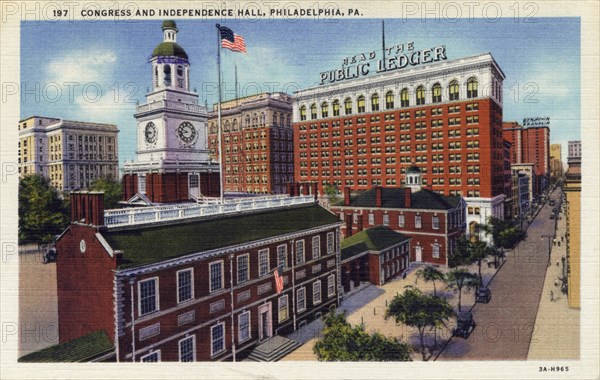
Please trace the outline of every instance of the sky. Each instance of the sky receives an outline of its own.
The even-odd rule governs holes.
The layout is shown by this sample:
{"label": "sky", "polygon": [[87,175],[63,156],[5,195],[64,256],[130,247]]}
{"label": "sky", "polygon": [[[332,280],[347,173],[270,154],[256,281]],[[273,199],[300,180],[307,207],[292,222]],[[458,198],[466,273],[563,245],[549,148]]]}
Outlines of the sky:
{"label": "sky", "polygon": [[[163,39],[160,20],[144,21],[107,21],[23,22],[21,26],[21,118],[37,115],[75,120],[116,124],[119,128],[119,164],[135,159],[135,102],[144,103],[147,90],[151,85],[151,69],[148,61],[153,50]],[[580,18],[547,18],[529,19],[530,24],[507,18],[494,21],[485,19],[462,19],[457,21],[417,19],[385,19],[385,46],[414,42],[416,50],[445,45],[448,60],[490,52],[506,76],[504,83],[504,121],[521,121],[526,117],[549,116],[551,120],[551,143],[562,143],[564,162],[568,140],[580,140]],[[381,19],[342,19],[331,21],[299,20],[229,21],[222,23],[244,37],[248,51],[247,55],[223,50],[222,63],[225,100],[235,98],[234,65],[238,67],[239,97],[265,91],[284,91],[289,93],[318,84],[320,72],[340,68],[344,57],[381,49]],[[176,41],[187,51],[191,66],[190,86],[198,92],[200,101],[211,107],[217,100],[217,35],[214,20],[176,20],[179,31]]]}

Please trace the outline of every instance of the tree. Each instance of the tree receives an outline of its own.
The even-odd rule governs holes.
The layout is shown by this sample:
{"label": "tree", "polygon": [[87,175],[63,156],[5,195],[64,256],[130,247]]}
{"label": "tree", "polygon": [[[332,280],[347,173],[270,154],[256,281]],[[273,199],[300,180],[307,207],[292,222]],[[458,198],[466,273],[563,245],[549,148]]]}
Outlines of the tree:
{"label": "tree", "polygon": [[470,241],[464,234],[457,239],[457,249],[453,253],[453,254],[449,256],[448,263],[449,267],[451,268],[463,265],[467,265],[471,263],[470,249],[469,245]]}
{"label": "tree", "polygon": [[395,296],[390,303],[385,314],[385,319],[394,318],[396,322],[416,328],[419,333],[421,350],[423,361],[428,359],[426,355],[425,348],[424,334],[427,327],[436,328],[444,324],[444,322],[454,315],[452,308],[444,298],[422,293],[420,290],[411,286],[407,286],[403,294]]}
{"label": "tree", "polygon": [[520,240],[524,237],[525,233],[521,231],[515,226],[513,226],[510,222],[494,217],[489,217],[487,225],[481,225],[484,232],[492,237],[495,246],[499,247],[508,248],[512,247]]}
{"label": "tree", "polygon": [[338,190],[336,185],[332,185],[328,183],[326,184],[325,184],[323,189],[325,194],[328,196],[330,203],[334,203],[337,199]]}
{"label": "tree", "polygon": [[481,270],[481,264],[483,259],[487,257],[490,253],[489,247],[488,247],[487,243],[483,241],[476,240],[468,243],[468,247],[469,255],[472,261],[477,261],[478,265],[478,273],[480,285],[483,282]]}
{"label": "tree", "polygon": [[104,205],[105,209],[109,209],[116,208],[120,205],[118,203],[121,199],[122,192],[121,189],[121,184],[117,181],[110,178],[102,177],[97,179],[89,186],[89,190],[94,191],[104,191]]}
{"label": "tree", "polygon": [[327,314],[324,318],[325,328],[323,331],[323,336],[315,345],[313,350],[320,361],[411,361],[410,354],[411,350],[409,346],[395,338],[389,338],[377,333],[370,335],[365,330],[364,325],[353,326],[348,323],[344,314],[336,314],[332,312]]}
{"label": "tree", "polygon": [[61,233],[67,227],[70,217],[70,210],[67,202],[63,201],[60,196],[58,191],[50,185],[49,179],[40,175],[35,174],[25,176],[19,180],[19,203],[18,207],[19,215],[19,241],[31,241],[39,243],[48,243],[52,241],[56,235]]}
{"label": "tree", "polygon": [[449,271],[446,276],[446,280],[448,287],[455,290],[459,292],[458,306],[458,310],[461,311],[461,301],[462,293],[463,289],[468,290],[476,287],[479,283],[478,277],[470,272],[466,269],[462,268],[456,268]]}
{"label": "tree", "polygon": [[422,278],[426,282],[433,282],[434,290],[434,295],[437,296],[435,281],[439,281],[444,282],[445,280],[445,276],[440,270],[433,266],[428,265],[423,268],[418,270],[416,273],[416,278]]}

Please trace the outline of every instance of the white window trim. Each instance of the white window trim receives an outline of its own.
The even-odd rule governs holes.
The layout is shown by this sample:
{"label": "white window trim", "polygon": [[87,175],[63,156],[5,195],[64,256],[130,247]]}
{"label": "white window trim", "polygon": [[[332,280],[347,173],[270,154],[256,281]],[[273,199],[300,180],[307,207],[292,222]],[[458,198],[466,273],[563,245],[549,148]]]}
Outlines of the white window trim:
{"label": "white window trim", "polygon": [[178,355],[180,363],[181,361],[181,342],[185,340],[192,339],[192,342],[193,362],[197,361],[196,339],[195,335],[190,335],[192,336],[187,336],[183,338],[178,341]]}
{"label": "white window trim", "polygon": [[[225,323],[223,322],[219,322],[212,326],[211,327],[210,334],[211,340],[210,338],[211,357],[213,357],[225,351],[226,351],[226,342],[225,338],[226,336],[226,332]],[[213,330],[219,326],[223,324],[223,333],[222,337],[223,343],[223,348],[222,350],[217,352],[213,352]]]}
{"label": "white window trim", "polygon": [[374,213],[370,212],[368,215],[368,221],[369,225],[374,225],[375,223],[375,218]]}
{"label": "white window trim", "polygon": [[[304,287],[297,289],[296,300],[298,308],[297,312],[299,313],[305,311],[306,309],[306,288]],[[299,295],[301,291],[302,291],[304,295],[303,299],[304,307],[302,308],[300,308],[300,304],[299,303],[300,297]]]}
{"label": "white window trim", "polygon": [[[335,295],[335,274],[331,274],[327,279],[328,283],[327,290],[328,288],[327,294],[328,292],[328,297]],[[329,284],[331,280],[332,282],[333,280],[333,285],[332,289],[333,291],[331,293],[329,292],[330,288]]]}
{"label": "white window trim", "polygon": [[404,227],[405,225],[405,215],[403,214],[399,214],[398,217],[398,221],[399,227]]}
{"label": "white window trim", "polygon": [[[258,273],[259,277],[263,277],[269,274],[270,268],[270,252],[269,248],[265,248],[267,249],[260,249],[258,252]],[[266,262],[267,266],[266,272],[261,274],[261,259],[260,261],[261,254],[265,253],[266,251],[267,263]]]}
{"label": "white window trim", "polygon": [[[151,277],[153,278],[149,278],[138,281],[138,317],[143,317],[141,316],[149,315],[160,310],[160,302],[159,285],[159,277]],[[143,314],[141,312],[141,284],[145,282],[151,281],[155,279],[155,292],[156,308],[154,311]]]}
{"label": "white window trim", "polygon": [[[214,293],[224,289],[224,260],[215,260],[217,261],[210,262],[208,266],[209,272],[209,293]],[[221,288],[213,290],[211,289],[212,279],[212,274],[211,267],[213,264],[217,264],[218,263],[222,264],[221,265]]]}
{"label": "white window trim", "polygon": [[[289,303],[288,296],[287,294],[278,298],[278,322],[280,323],[289,319]],[[284,299],[285,297],[286,303],[286,317],[283,319],[281,319],[281,300]]]}
{"label": "white window trim", "polygon": [[[296,260],[295,263],[297,264],[304,264],[306,261],[306,253],[305,240],[303,239],[299,240],[298,239],[295,243],[295,257],[292,259]],[[302,245],[302,257],[303,259],[301,263],[300,263],[297,261],[298,253],[298,243],[301,243]]]}
{"label": "white window trim", "polygon": [[[177,298],[177,303],[187,302],[192,300],[195,298],[194,283],[194,272],[193,268],[188,268],[177,271],[176,274],[177,288],[176,292]],[[181,272],[191,272],[191,298],[188,299],[183,301],[180,300],[179,283],[179,277]]]}
{"label": "white window trim", "polygon": [[[241,343],[250,340],[252,336],[251,310],[248,310],[238,315],[238,343]],[[248,314],[248,336],[247,338],[242,340],[241,337],[241,321],[240,323],[241,317],[246,314]]]}
{"label": "white window trim", "polygon": [[288,266],[288,253],[287,244],[280,244],[282,245],[278,245],[276,249],[277,255],[277,267],[279,267],[279,250],[282,246],[284,248],[285,254],[285,261],[283,267],[283,268],[287,268]]}
{"label": "white window trim", "polygon": [[[440,219],[438,215],[434,215],[433,217],[432,215],[432,229],[439,229],[439,219]],[[433,222],[436,221],[437,219],[437,222]]]}
{"label": "white window trim", "polygon": [[[432,244],[432,258],[439,258],[440,256],[440,249],[441,245],[437,242],[433,243],[435,244]],[[435,250],[437,247],[437,255],[435,255]]]}
{"label": "white window trim", "polygon": [[[249,253],[248,253],[237,256],[236,261],[236,276],[237,284],[240,284],[249,281],[251,277],[250,266]],[[240,272],[240,259],[245,257],[246,259],[247,257],[247,279],[243,281],[240,281],[240,276],[239,278]]]}
{"label": "white window trim", "polygon": [[[328,234],[327,232],[327,254],[331,254],[335,252],[335,237],[333,232],[329,232]],[[329,243],[331,240],[331,245]]]}
{"label": "white window trim", "polygon": [[[311,246],[312,254],[312,258],[313,260],[318,258],[321,257],[321,240],[319,235],[312,237],[312,248]],[[315,241],[317,241],[317,244],[316,244],[318,248],[317,251],[317,256],[315,256]]]}
{"label": "white window trim", "polygon": [[140,357],[140,362],[143,362],[145,358],[146,358],[154,354],[157,354],[157,358],[159,363],[161,360],[161,350],[159,349],[157,350],[151,351],[145,355],[144,355]]}
{"label": "white window trim", "polygon": [[[313,283],[313,305],[317,305],[321,303],[322,301],[322,293],[321,282],[322,281],[318,280]],[[317,301],[315,301],[315,289],[319,289],[319,300]]]}
{"label": "white window trim", "polygon": [[[418,215],[415,215],[415,228],[422,228],[422,216],[420,214],[416,214]],[[417,220],[419,221],[417,224]]]}

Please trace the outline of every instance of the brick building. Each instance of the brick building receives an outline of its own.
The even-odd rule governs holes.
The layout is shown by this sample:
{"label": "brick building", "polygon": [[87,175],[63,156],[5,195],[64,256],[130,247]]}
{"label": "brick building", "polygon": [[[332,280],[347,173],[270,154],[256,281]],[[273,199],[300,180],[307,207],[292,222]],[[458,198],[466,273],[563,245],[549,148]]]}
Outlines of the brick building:
{"label": "brick building", "polygon": [[207,107],[198,104],[198,94],[190,90],[190,65],[187,53],[176,41],[178,30],[174,21],[167,20],[162,23],[164,41],[156,46],[150,59],[152,89],[146,96],[146,103],[137,106],[135,117],[137,121],[137,138],[136,161],[126,162],[123,167],[124,174],[122,180],[123,200],[129,203],[154,204],[179,202],[220,195],[220,177],[218,164],[210,159],[207,141]]}
{"label": "brick building", "polygon": [[354,190],[365,190],[374,186],[395,187],[406,185],[406,169],[414,163],[423,172],[423,183],[434,191],[450,196],[462,196],[472,209],[478,208],[481,212],[467,215],[467,223],[486,223],[489,215],[503,219],[504,198],[502,118],[502,84],[505,76],[490,53],[448,61],[431,63],[421,67],[390,71],[328,85],[322,85],[297,92],[294,97],[294,111],[295,180],[299,182],[317,181],[321,195],[326,184],[336,185],[338,189],[348,187]]}
{"label": "brick building", "polygon": [[232,100],[221,103],[222,149],[218,150],[218,130],[217,105],[213,106],[213,111],[208,113],[209,131],[209,146],[211,157],[219,160],[219,151],[223,151],[224,190],[231,192],[242,192],[272,194],[286,193],[286,183],[293,181],[293,135],[291,126],[292,102],[290,95],[282,93],[262,93],[260,94]]}
{"label": "brick building", "polygon": [[[120,210],[103,210],[102,193],[74,193],[71,199],[72,223],[57,240],[58,259],[57,263],[59,336],[61,343],[103,332],[114,346],[114,358],[118,361],[216,361],[241,359],[262,343],[320,317],[339,303],[340,276],[340,223],[334,215],[314,203],[314,197],[274,197],[268,202],[249,198],[222,205],[174,205]],[[284,287],[279,295],[276,290],[273,270],[281,269]]]}
{"label": "brick building", "polygon": [[19,121],[18,163],[20,176],[31,174],[40,174],[50,179],[50,184],[60,191],[68,192],[78,189],[85,189],[98,178],[118,179],[118,130],[116,125],[66,120],[55,118],[33,116]]}
{"label": "brick building", "polygon": [[[457,248],[457,239],[466,233],[466,204],[460,196],[445,196],[417,185],[411,187],[401,188],[386,188],[378,186],[370,190],[351,192],[350,188],[344,188],[344,199],[331,205],[331,211],[337,214],[344,223],[340,229],[346,238],[372,227],[382,225],[399,232],[411,238],[410,262],[424,262],[440,265],[448,265],[448,257],[454,253]],[[408,170],[408,181],[413,184],[417,183],[419,174]],[[470,210],[474,213],[481,210]]]}

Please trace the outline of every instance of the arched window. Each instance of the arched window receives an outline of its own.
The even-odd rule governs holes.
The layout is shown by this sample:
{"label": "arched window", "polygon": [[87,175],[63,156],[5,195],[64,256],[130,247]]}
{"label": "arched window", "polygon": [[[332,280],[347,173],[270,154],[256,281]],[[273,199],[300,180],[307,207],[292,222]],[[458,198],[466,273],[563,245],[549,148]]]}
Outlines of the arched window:
{"label": "arched window", "polygon": [[155,87],[158,87],[159,83],[158,72],[158,68],[159,67],[155,66],[154,75],[154,79]]}
{"label": "arched window", "polygon": [[278,115],[275,111],[275,113],[273,113],[272,120],[273,126],[277,126],[277,121]]}
{"label": "arched window", "polygon": [[345,111],[345,115],[351,115],[352,113],[352,100],[349,98],[348,98],[344,101]]}
{"label": "arched window", "polygon": [[261,112],[261,125],[265,125],[266,123],[266,114],[263,112]]}
{"label": "arched window", "polygon": [[332,108],[332,112],[334,117],[340,115],[340,103],[337,99],[333,101]]}
{"label": "arched window", "polygon": [[316,119],[317,117],[317,105],[313,103],[310,107],[311,117],[311,119]]}
{"label": "arched window", "polygon": [[379,111],[379,97],[377,93],[376,93],[372,95],[371,100],[371,111]]}
{"label": "arched window", "polygon": [[237,119],[234,119],[232,125],[233,132],[234,131],[238,131],[238,126]]}
{"label": "arched window", "polygon": [[442,98],[442,93],[441,95],[442,90],[441,86],[439,83],[435,83],[432,88],[432,101],[433,103],[437,103],[441,102]]}
{"label": "arched window", "polygon": [[416,105],[424,105],[425,103],[425,90],[423,86],[419,86],[416,90]]}
{"label": "arched window", "polygon": [[365,112],[365,97],[362,95],[358,97],[357,102],[357,111],[358,113],[362,113]]}
{"label": "arched window", "polygon": [[225,132],[229,132],[230,130],[230,125],[229,121],[226,121],[224,124],[224,130]]}
{"label": "arched window", "polygon": [[164,65],[164,82],[165,86],[171,86],[171,69],[170,65]]}
{"label": "arched window", "polygon": [[329,106],[327,102],[323,102],[321,105],[321,114],[322,118],[327,118],[328,116],[328,112]]}
{"label": "arched window", "polygon": [[250,116],[247,115],[245,119],[246,126],[247,128],[250,127],[251,123],[250,125]]}
{"label": "arched window", "polygon": [[385,100],[386,102],[386,109],[393,109],[394,107],[394,95],[393,91],[388,91],[386,94]]}
{"label": "arched window", "polygon": [[304,106],[301,106],[300,111],[300,120],[302,121],[306,120],[306,106],[302,105]]}
{"label": "arched window", "polygon": [[178,77],[182,77],[183,75],[183,66],[179,65],[177,67],[177,75]]}
{"label": "arched window", "polygon": [[450,82],[449,87],[449,100],[458,100],[459,98],[459,88],[458,81],[454,80]]}
{"label": "arched window", "polygon": [[210,131],[212,134],[217,133],[217,129],[215,124],[213,123],[211,123]]}
{"label": "arched window", "polygon": [[280,120],[279,124],[282,128],[284,125],[285,118],[283,113],[281,113],[280,116]]}
{"label": "arched window", "polygon": [[467,98],[474,98],[478,97],[478,82],[476,78],[472,77],[468,79],[467,84]]}
{"label": "arched window", "polygon": [[287,117],[287,122],[286,124],[289,128],[291,125],[291,117],[289,114]]}
{"label": "arched window", "polygon": [[409,93],[407,88],[403,88],[405,89],[402,89],[400,94],[401,100],[401,107],[409,107],[410,105],[409,97]]}

